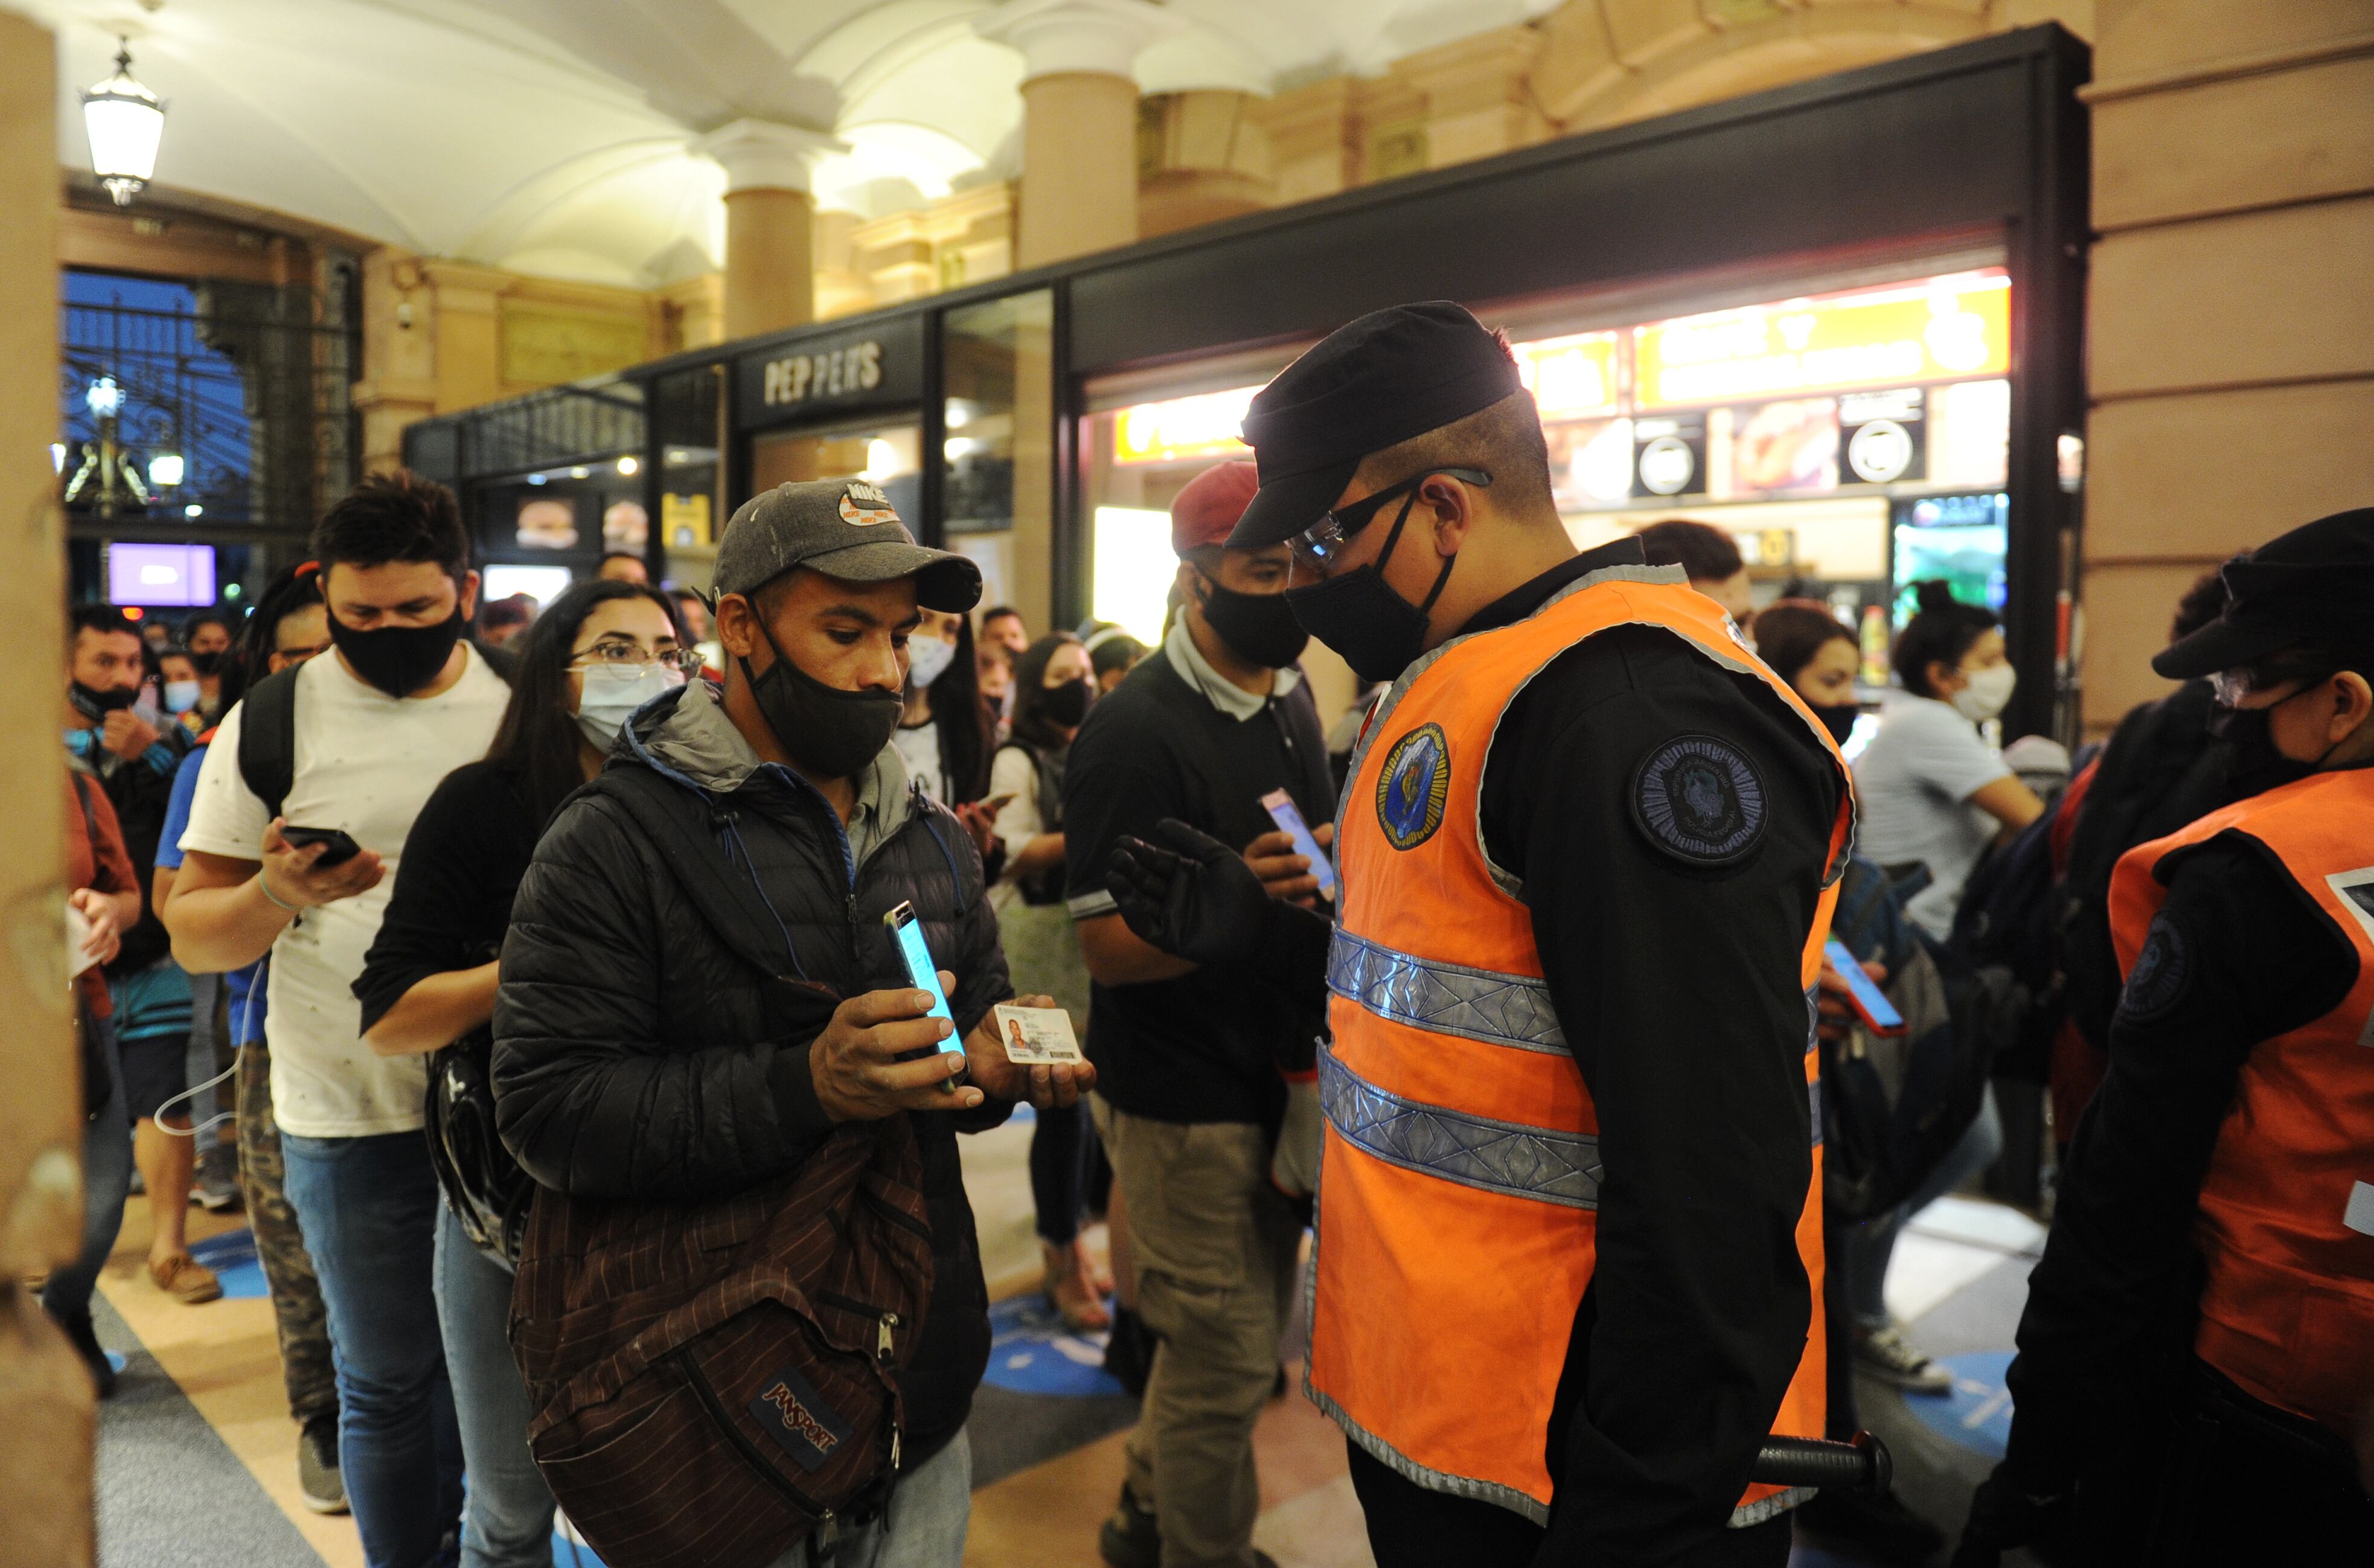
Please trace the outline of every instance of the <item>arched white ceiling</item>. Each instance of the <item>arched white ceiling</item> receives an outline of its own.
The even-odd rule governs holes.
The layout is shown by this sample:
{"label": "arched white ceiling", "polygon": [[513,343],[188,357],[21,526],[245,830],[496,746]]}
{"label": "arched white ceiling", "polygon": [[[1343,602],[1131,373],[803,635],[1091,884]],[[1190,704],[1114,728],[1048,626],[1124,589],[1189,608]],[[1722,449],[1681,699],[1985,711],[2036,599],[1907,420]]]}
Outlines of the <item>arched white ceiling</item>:
{"label": "arched white ceiling", "polygon": [[[60,37],[59,145],[69,164],[87,158],[76,92],[109,75],[116,30],[132,31],[135,74],[170,106],[157,183],[300,216],[405,247],[548,276],[648,288],[715,265],[723,244],[722,173],[687,148],[700,133],[745,116],[829,128],[850,147],[817,169],[819,202],[875,216],[907,200],[932,198],[1011,157],[1020,116],[1020,56],[973,30],[990,0],[169,0],[151,13],[131,0],[30,0]],[[1149,92],[1216,86],[1255,92],[1338,71],[1374,72],[1404,53],[1546,12],[1558,0],[1170,0],[1193,26],[1146,51],[1136,74]]]}

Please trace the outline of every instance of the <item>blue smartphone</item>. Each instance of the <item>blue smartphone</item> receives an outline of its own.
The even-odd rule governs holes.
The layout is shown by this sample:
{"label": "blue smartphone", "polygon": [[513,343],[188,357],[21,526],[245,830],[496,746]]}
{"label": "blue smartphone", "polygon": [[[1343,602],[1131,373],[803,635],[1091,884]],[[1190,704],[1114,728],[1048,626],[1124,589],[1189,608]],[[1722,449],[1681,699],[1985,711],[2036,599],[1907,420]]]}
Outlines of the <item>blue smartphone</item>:
{"label": "blue smartphone", "polygon": [[1261,802],[1275,825],[1290,836],[1296,852],[1310,860],[1311,874],[1317,878],[1320,894],[1333,901],[1335,892],[1336,878],[1331,861],[1319,844],[1287,790],[1277,789],[1262,797]]}
{"label": "blue smartphone", "polygon": [[[934,1000],[927,1015],[949,1020],[950,1036],[939,1044],[900,1054],[899,1061],[915,1060],[957,1048],[955,1020],[922,929],[910,902],[901,902],[883,917],[897,947],[911,984],[929,994]],[[955,1083],[951,1079],[942,1084],[943,1092],[955,1093]]]}
{"label": "blue smartphone", "polygon": [[1898,1036],[1907,1032],[1905,1020],[1842,942],[1833,938],[1827,942],[1825,951],[1830,965],[1847,983],[1850,1005],[1866,1028],[1876,1035]]}

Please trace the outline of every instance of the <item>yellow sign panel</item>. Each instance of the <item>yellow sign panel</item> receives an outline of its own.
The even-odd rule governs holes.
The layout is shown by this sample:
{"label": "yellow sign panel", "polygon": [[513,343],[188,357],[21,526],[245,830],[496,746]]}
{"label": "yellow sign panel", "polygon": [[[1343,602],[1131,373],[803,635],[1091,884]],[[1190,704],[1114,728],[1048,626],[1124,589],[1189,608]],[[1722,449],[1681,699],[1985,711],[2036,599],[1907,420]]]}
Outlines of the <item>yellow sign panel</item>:
{"label": "yellow sign panel", "polygon": [[1248,387],[1134,406],[1121,410],[1115,421],[1114,461],[1118,464],[1172,462],[1200,458],[1247,458],[1252,451],[1240,439],[1240,428],[1251,401],[1261,388]]}
{"label": "yellow sign panel", "polygon": [[1619,391],[1617,374],[1618,333],[1601,331],[1514,345],[1522,383],[1533,393],[1541,419],[1555,421],[1604,416],[1616,411]]}
{"label": "yellow sign panel", "polygon": [[695,492],[690,494],[667,493],[663,495],[663,536],[665,545],[681,548],[707,548],[711,543],[711,498],[705,493]]}
{"label": "yellow sign panel", "polygon": [[1873,289],[1675,319],[1633,329],[1639,407],[1669,407],[1760,400],[1804,394],[2004,375],[2009,368],[2009,280],[1999,268]]}

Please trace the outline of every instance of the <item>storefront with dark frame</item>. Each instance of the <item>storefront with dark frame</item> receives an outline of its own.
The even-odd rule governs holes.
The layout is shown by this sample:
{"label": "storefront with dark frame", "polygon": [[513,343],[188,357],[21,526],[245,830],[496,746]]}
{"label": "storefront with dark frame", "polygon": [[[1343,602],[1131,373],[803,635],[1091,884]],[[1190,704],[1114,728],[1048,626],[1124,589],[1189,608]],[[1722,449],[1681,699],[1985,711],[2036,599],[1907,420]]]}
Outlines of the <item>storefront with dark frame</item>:
{"label": "storefront with dark frame", "polygon": [[[1593,325],[1753,299],[1765,280],[1847,279],[1977,258],[2008,279],[2002,599],[2020,686],[2004,733],[2074,733],[2072,656],[2084,433],[2083,333],[2089,159],[2084,44],[2049,24],[1283,208],[870,312],[672,357],[622,372],[643,392],[642,488],[653,562],[676,580],[701,584],[718,526],[757,484],[818,472],[866,472],[887,486],[925,539],[967,548],[1009,577],[993,590],[1040,610],[1033,623],[1074,624],[1089,610],[1093,568],[1085,437],[1096,386],[1137,381],[1207,387],[1206,364],[1273,364],[1354,315],[1406,300],[1457,298],[1489,321],[1560,311]],[[413,427],[405,454],[468,486],[481,477],[436,456],[463,448],[473,412]]]}

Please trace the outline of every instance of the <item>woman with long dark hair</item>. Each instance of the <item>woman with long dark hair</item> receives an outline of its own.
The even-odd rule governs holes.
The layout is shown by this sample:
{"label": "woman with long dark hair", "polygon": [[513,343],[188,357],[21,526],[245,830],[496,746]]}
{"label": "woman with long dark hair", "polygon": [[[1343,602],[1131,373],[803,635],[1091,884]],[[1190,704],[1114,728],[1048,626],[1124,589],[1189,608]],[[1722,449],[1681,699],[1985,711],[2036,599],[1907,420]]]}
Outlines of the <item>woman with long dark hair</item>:
{"label": "woman with long dark hair", "polygon": [[981,799],[988,791],[993,726],[981,701],[973,635],[968,616],[923,609],[908,644],[911,664],[901,719],[893,739],[911,777],[934,799],[952,808]]}
{"label": "woman with long dark hair", "polygon": [[433,1051],[427,1118],[433,1162],[446,1198],[435,1244],[434,1291],[468,1480],[462,1562],[465,1568],[542,1568],[550,1562],[553,1502],[525,1444],[530,1403],[506,1338],[509,1305],[530,1185],[496,1136],[488,1067],[499,954],[520,879],[546,823],[566,797],[594,775],[633,710],[684,680],[698,659],[682,652],[683,631],[667,596],[641,584],[596,579],[561,594],[511,648],[519,655],[511,699],[486,759],[453,771],[429,799],[407,838],[388,910],[357,984],[367,1042],[383,1055]]}
{"label": "woman with long dark hair", "polygon": [[[1056,631],[1033,643],[1015,662],[1013,718],[1009,737],[994,757],[989,788],[992,801],[1002,801],[993,828],[1005,851],[1004,879],[993,892],[1010,971],[1017,987],[1052,996],[1071,1013],[1076,1036],[1087,1039],[1089,980],[1063,894],[1065,875],[1062,807],[1064,770],[1071,743],[1094,697],[1090,656],[1077,636]],[[1074,1331],[1092,1331],[1111,1326],[1091,1271],[1079,1248],[1086,1113],[1084,1108],[1041,1113],[1033,1135],[1029,1163],[1049,1300]]]}

